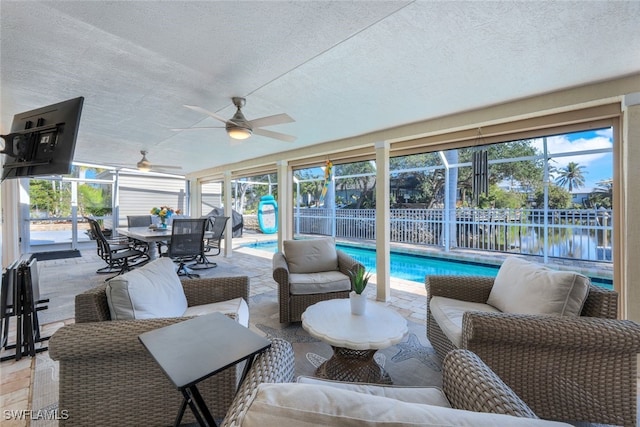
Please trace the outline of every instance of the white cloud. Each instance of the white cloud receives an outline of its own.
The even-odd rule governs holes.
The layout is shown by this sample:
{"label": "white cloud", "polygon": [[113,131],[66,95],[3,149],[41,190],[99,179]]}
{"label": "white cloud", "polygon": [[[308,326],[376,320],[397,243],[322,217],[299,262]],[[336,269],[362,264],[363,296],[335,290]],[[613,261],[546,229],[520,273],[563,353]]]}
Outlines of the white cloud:
{"label": "white cloud", "polygon": [[[597,184],[599,180],[610,178],[613,170],[612,153],[603,153],[584,155],[577,154],[568,156],[558,157],[552,157],[551,161],[551,165],[558,169],[566,167],[569,162],[574,162],[582,166],[585,180],[585,185],[578,190],[581,192],[590,192]],[[582,138],[571,140],[565,135],[547,137],[547,144],[548,152],[551,156],[559,154],[570,153],[575,153],[583,151],[603,149],[612,149],[612,129],[604,129],[594,132],[595,136],[591,138]],[[543,150],[543,138],[538,138],[533,141],[533,144],[542,154]],[[552,174],[550,179],[554,180],[558,174]]]}
{"label": "white cloud", "polygon": [[595,131],[595,132],[598,136],[602,136],[608,138],[611,142],[613,139],[613,129],[611,126],[610,128],[602,129]]}
{"label": "white cloud", "polygon": [[[569,162],[575,162],[587,169],[592,164],[598,160],[610,155],[610,153],[603,153],[584,155],[575,155],[563,157],[553,157],[554,154],[569,153],[575,153],[583,151],[602,149],[611,149],[613,144],[610,139],[611,135],[611,130],[604,130],[596,132],[598,136],[591,138],[583,138],[571,140],[565,135],[547,137],[547,142],[548,152],[553,158],[553,165],[557,168],[561,168],[566,167]],[[533,144],[541,153],[543,150],[543,139],[539,138],[534,140]]]}

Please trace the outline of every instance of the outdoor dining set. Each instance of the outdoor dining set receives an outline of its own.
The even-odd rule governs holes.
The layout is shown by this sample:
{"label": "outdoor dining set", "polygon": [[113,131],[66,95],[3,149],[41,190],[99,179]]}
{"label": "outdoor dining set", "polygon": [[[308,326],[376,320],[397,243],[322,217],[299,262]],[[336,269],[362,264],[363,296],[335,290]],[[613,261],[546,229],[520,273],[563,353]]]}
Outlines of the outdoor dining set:
{"label": "outdoor dining set", "polygon": [[96,273],[113,273],[120,274],[142,265],[161,256],[167,256],[179,262],[178,274],[190,277],[198,277],[192,270],[213,268],[217,265],[210,261],[207,256],[219,255],[221,248],[221,243],[229,217],[221,216],[210,216],[202,218],[174,218],[170,226],[160,227],[153,223],[152,215],[142,215],[140,216],[128,216],[128,227],[116,229],[118,237],[107,238],[97,220],[89,217],[84,217],[90,224],[91,235],[97,241],[97,253],[108,265],[99,269]]}

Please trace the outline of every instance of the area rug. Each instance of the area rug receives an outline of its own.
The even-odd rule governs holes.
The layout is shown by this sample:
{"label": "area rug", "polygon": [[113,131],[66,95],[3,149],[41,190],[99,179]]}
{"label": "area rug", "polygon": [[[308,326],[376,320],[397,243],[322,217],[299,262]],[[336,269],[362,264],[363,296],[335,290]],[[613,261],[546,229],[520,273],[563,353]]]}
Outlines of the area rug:
{"label": "area rug", "polygon": [[[302,375],[313,376],[317,367],[332,355],[331,346],[312,337],[306,333],[299,323],[280,324],[276,290],[251,297],[250,306],[250,328],[263,336],[282,338],[292,343],[295,355],[295,370],[296,376]],[[425,324],[408,321],[409,332],[400,343],[376,353],[375,359],[389,374],[395,385],[432,386],[441,386],[441,364],[433,348],[425,336]],[[43,414],[40,418],[32,420],[31,426],[44,427],[54,427],[58,425],[57,421],[50,416],[58,410],[58,378],[59,370],[58,363],[49,358],[48,352],[37,353],[32,388],[32,412]]]}
{"label": "area rug", "polygon": [[[378,351],[375,356],[375,360],[389,373],[394,385],[427,386],[441,386],[441,363],[433,348],[426,337],[425,324],[408,321],[408,333],[401,342],[391,347]],[[252,298],[251,313],[251,329],[268,337],[276,337],[284,339],[292,343],[295,355],[295,367],[296,375],[302,375],[313,376],[317,367],[332,355],[333,351],[330,345],[312,337],[302,328],[300,322],[280,324],[276,291],[258,295]]]}

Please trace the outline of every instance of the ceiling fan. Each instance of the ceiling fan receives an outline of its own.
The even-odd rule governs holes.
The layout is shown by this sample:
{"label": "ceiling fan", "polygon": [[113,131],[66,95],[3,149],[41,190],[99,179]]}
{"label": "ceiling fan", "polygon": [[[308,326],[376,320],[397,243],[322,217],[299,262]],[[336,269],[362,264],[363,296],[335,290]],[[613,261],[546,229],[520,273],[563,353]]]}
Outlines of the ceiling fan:
{"label": "ceiling fan", "polygon": [[146,154],[149,152],[145,150],[141,150],[142,158],[139,162],[137,162],[135,166],[139,171],[144,172],[149,172],[153,171],[158,172],[162,172],[166,169],[172,169],[179,170],[183,168],[177,166],[163,165],[159,165],[153,164],[146,158]]}
{"label": "ceiling fan", "polygon": [[[198,106],[184,105],[187,108],[205,114],[226,124],[224,127],[231,138],[239,140],[243,140],[248,138],[253,134],[259,135],[287,142],[294,142],[297,138],[294,136],[268,130],[262,128],[268,126],[294,122],[294,120],[288,115],[283,113],[251,120],[247,120],[241,110],[244,106],[246,102],[245,98],[237,97],[233,97],[232,102],[237,107],[237,111],[231,119],[226,119],[216,114]],[[171,130],[177,131],[201,129],[212,129],[221,127],[192,127],[190,128],[175,128]]]}

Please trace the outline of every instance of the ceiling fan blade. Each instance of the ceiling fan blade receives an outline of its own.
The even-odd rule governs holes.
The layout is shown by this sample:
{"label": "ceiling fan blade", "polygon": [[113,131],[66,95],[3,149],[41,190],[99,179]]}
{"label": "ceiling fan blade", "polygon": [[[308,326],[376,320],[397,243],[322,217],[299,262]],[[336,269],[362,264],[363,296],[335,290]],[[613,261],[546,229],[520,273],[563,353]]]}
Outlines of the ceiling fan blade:
{"label": "ceiling fan blade", "polygon": [[285,113],[280,113],[282,114],[278,114],[255,119],[253,120],[249,120],[248,122],[252,128],[262,127],[294,122],[295,120]]}
{"label": "ceiling fan blade", "polygon": [[182,168],[183,167],[177,166],[163,165],[159,165],[153,164],[151,166],[152,169],[170,169],[181,170]]}
{"label": "ceiling fan blade", "polygon": [[172,128],[169,130],[174,131],[194,130],[202,129],[206,130],[213,129],[223,129],[226,127],[222,126],[217,126],[219,127],[200,127],[180,128]]}
{"label": "ceiling fan blade", "polygon": [[297,138],[297,137],[290,135],[285,134],[264,129],[257,128],[259,129],[253,129],[253,133],[259,135],[287,142],[294,142]]}
{"label": "ceiling fan blade", "polygon": [[184,107],[188,108],[194,111],[202,113],[214,118],[224,123],[228,120],[220,116],[201,107],[188,105],[184,105]]}

